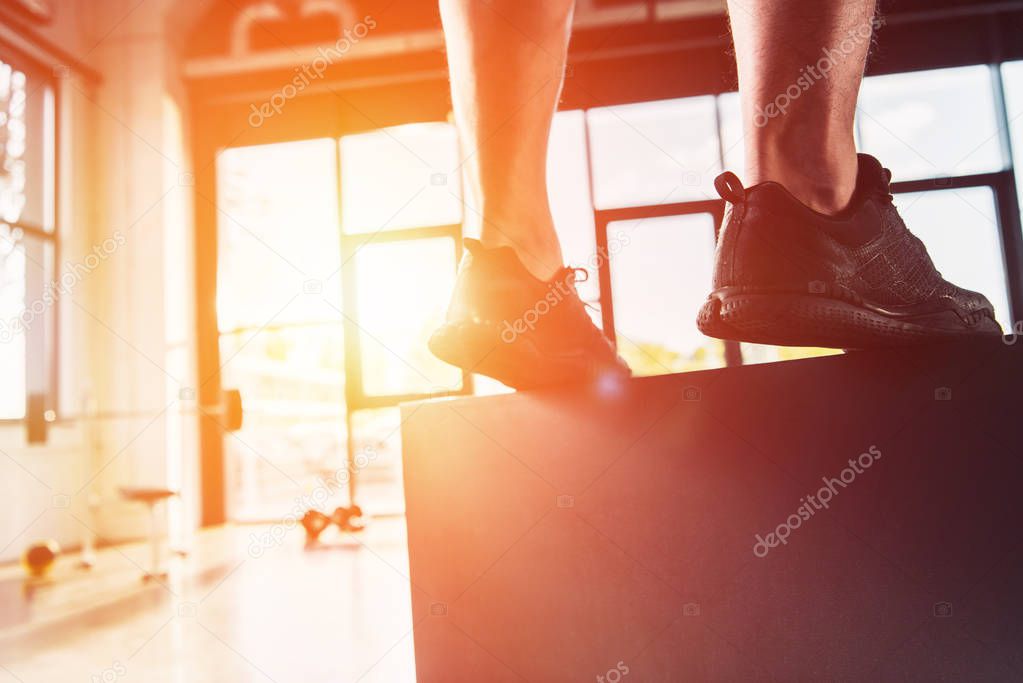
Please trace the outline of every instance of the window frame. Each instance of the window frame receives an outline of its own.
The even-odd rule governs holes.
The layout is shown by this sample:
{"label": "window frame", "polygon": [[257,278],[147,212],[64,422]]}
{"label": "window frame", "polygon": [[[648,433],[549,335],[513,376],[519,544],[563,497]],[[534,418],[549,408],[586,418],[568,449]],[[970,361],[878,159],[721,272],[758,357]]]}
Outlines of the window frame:
{"label": "window frame", "polygon": [[[44,134],[43,145],[47,136],[52,142],[50,149],[44,151],[44,167],[40,190],[43,194],[42,203],[51,202],[44,210],[52,217],[52,230],[47,230],[45,226],[20,218],[16,221],[0,221],[11,228],[21,230],[22,238],[15,243],[24,247],[27,239],[38,240],[45,254],[48,246],[50,257],[44,255],[42,264],[36,264],[44,269],[43,286],[36,292],[29,285],[32,280],[26,267],[24,305],[44,297],[47,275],[55,282],[59,278],[58,270],[61,254],[61,188],[60,179],[62,98],[57,71],[6,42],[0,39],[0,61],[21,72],[40,80],[33,90],[30,81],[26,91],[26,100],[37,90],[42,90],[42,97],[49,97],[52,103],[49,117],[43,115]],[[55,422],[60,420],[60,342],[61,297],[57,296],[53,304],[45,310],[40,356],[35,356],[35,350],[27,335],[24,360],[26,371],[24,414],[20,417],[0,417],[0,425],[7,424],[15,425],[27,423],[33,411],[41,411],[46,422]],[[45,393],[41,394],[32,391],[34,386],[45,386]],[[45,189],[48,184],[52,190],[48,197]],[[26,255],[26,262],[33,260]]]}
{"label": "window frame", "polygon": [[[352,412],[396,407],[403,403],[427,399],[470,395],[474,393],[473,374],[462,370],[459,388],[427,394],[372,394],[365,391],[358,302],[360,289],[356,254],[365,245],[443,238],[452,239],[456,271],[463,257],[462,223],[425,225],[363,232],[345,230],[343,207],[345,203],[343,176],[345,172],[341,142],[346,136],[370,133],[387,127],[354,130],[337,135],[335,141],[336,196],[338,201],[337,218],[340,237],[342,295],[345,373],[346,427],[352,443]],[[442,121],[419,120],[416,124],[446,123]],[[349,446],[350,455],[354,453],[354,448]]]}
{"label": "window frame", "polygon": [[463,249],[462,240],[462,228],[460,224],[427,226],[386,230],[375,233],[341,233],[342,287],[342,302],[345,313],[343,322],[345,343],[345,381],[346,401],[349,413],[360,410],[396,407],[402,403],[426,399],[468,395],[473,393],[472,373],[462,371],[461,387],[429,394],[410,393],[404,394],[382,394],[366,393],[364,385],[364,365],[361,347],[361,335],[358,299],[360,288],[356,255],[363,246],[370,244],[380,244],[435,239],[451,239],[455,266],[461,261]]}

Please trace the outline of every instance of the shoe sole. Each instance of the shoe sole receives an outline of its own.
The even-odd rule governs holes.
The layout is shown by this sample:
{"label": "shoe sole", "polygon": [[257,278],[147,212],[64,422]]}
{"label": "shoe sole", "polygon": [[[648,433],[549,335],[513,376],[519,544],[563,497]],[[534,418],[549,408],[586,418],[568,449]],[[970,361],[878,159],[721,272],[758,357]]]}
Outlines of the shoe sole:
{"label": "shoe sole", "polygon": [[701,333],[715,338],[773,345],[853,349],[907,346],[981,336],[994,337],[1002,333],[991,312],[971,327],[965,327],[957,313],[951,310],[925,316],[895,318],[874,310],[843,301],[820,296],[789,294],[730,294],[715,292],[710,295],[699,312],[697,323]]}
{"label": "shoe sole", "polygon": [[514,389],[529,389],[558,384],[580,383],[596,379],[591,363],[582,355],[554,355],[543,352],[526,337],[521,335],[510,341],[505,340],[496,326],[481,322],[466,323],[446,323],[432,334],[428,342],[428,349],[440,360],[469,372],[482,374],[493,378]]}

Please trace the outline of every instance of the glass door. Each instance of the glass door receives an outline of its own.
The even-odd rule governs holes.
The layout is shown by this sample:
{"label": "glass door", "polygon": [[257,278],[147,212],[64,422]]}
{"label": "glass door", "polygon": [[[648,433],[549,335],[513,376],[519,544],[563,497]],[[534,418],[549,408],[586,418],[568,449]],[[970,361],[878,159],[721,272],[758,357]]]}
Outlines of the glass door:
{"label": "glass door", "polygon": [[271,520],[300,513],[312,503],[327,511],[354,499],[368,515],[402,513],[399,402],[433,395],[464,393],[470,387],[460,371],[437,360],[427,351],[426,340],[442,319],[460,254],[461,198],[457,181],[448,183],[446,173],[456,166],[456,141],[450,125],[415,124],[348,136],[226,149],[218,158],[218,316],[222,386],[242,391],[247,412],[242,430],[224,435],[228,517],[237,521]]}
{"label": "glass door", "polygon": [[229,518],[240,521],[279,519],[315,488],[319,478],[325,479],[346,463],[343,326],[337,312],[341,300],[335,143],[332,138],[228,149],[218,157],[218,315],[222,386],[241,389],[246,411],[243,429],[224,436]]}

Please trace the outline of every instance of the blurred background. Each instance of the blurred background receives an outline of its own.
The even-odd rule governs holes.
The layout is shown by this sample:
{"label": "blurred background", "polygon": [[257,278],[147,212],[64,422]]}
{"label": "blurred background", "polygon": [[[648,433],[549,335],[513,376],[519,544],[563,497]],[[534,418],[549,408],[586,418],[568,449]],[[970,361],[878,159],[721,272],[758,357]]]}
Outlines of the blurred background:
{"label": "blurred background", "polygon": [[[207,629],[252,665],[227,654],[241,679],[290,680],[296,670],[317,678],[316,654],[259,654],[257,645],[295,633],[250,633],[237,624],[280,618],[273,610],[236,611],[251,593],[301,584],[335,586],[336,612],[315,631],[345,633],[350,679],[406,680],[411,664],[402,517],[399,403],[440,396],[496,393],[507,388],[440,363],[425,349],[427,336],[443,315],[461,249],[460,149],[450,119],[443,41],[435,2],[356,0],[5,0],[0,6],[0,477],[5,503],[0,523],[0,610],[0,680],[57,680],[101,674],[136,651],[152,661],[116,674],[199,681],[185,636],[146,638],[162,621],[138,607],[162,593],[173,620],[202,602],[188,596],[218,589],[221,630]],[[550,196],[567,261],[591,271],[581,290],[595,317],[639,376],[811,357],[833,351],[729,344],[700,336],[693,321],[708,288],[722,206],[711,184],[718,172],[743,168],[743,139],[727,23],[720,0],[579,0],[562,106],[554,125],[549,160]],[[860,145],[893,170],[897,206],[947,278],[989,296],[1006,331],[1023,317],[1019,188],[1012,163],[1023,155],[1023,2],[882,2],[886,17],[862,90],[855,129]],[[352,552],[325,559],[296,553],[278,558],[283,585],[264,586],[266,567],[250,576],[237,568],[303,540],[294,523],[308,507],[329,511],[358,503],[368,531],[335,535]],[[58,665],[44,663],[42,642],[73,643],[106,632],[110,652]],[[59,546],[53,565],[28,591],[19,559],[34,542]],[[239,389],[245,410],[241,425],[225,425],[225,389]],[[154,538],[163,542],[155,584],[139,584]],[[118,657],[113,642],[130,621],[133,645]],[[376,598],[354,606],[353,590]],[[385,603],[387,619],[365,615]],[[271,535],[287,525],[286,542]]]}

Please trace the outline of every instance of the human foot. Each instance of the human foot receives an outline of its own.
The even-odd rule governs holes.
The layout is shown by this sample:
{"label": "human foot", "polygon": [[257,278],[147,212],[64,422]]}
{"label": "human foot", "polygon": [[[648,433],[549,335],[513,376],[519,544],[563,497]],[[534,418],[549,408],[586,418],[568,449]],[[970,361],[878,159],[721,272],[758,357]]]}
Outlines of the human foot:
{"label": "human foot", "polygon": [[555,384],[593,381],[606,377],[628,377],[630,371],[603,334],[594,325],[575,289],[577,270],[565,266],[547,281],[533,277],[510,247],[487,249],[477,240],[465,239],[466,249],[445,323],[429,339],[429,349],[440,359],[465,370],[490,376],[513,388],[526,389]]}

